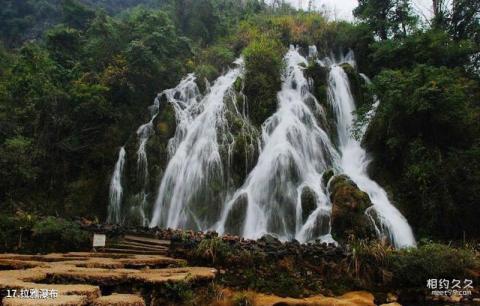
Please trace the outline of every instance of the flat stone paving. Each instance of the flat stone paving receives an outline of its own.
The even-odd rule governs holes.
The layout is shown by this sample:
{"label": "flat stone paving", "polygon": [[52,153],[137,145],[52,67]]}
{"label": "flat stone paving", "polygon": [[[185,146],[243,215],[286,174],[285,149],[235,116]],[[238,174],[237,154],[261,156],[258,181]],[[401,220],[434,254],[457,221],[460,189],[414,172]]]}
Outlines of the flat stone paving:
{"label": "flat stone paving", "polygon": [[[87,305],[101,306],[105,305],[122,306],[142,306],[146,303],[141,297],[133,294],[114,294],[107,296],[101,296],[100,286],[108,286],[112,287],[129,283],[146,284],[153,286],[160,286],[166,283],[179,282],[195,282],[215,279],[216,270],[208,267],[186,267],[186,261],[159,255],[136,255],[80,252],[76,253],[37,255],[0,254],[0,291],[3,297],[10,289],[11,296],[15,290],[16,297],[4,297],[1,303],[7,306],[49,305],[54,306]],[[47,298],[33,298],[33,295],[46,290],[54,295]],[[28,289],[27,297],[19,298],[20,292],[25,293]],[[30,293],[33,288],[34,293]]]}

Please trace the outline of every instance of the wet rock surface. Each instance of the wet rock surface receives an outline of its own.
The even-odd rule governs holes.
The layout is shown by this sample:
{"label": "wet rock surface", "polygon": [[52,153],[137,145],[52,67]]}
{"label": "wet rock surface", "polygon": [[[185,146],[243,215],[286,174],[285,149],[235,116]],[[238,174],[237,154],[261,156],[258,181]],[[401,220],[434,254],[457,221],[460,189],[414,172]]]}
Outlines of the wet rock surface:
{"label": "wet rock surface", "polygon": [[372,204],[367,194],[359,189],[346,175],[340,175],[332,178],[329,184],[329,188],[332,205],[332,215],[331,217],[332,235],[338,242],[345,242],[355,238],[360,239],[371,239],[375,238],[375,231],[372,223],[369,219],[365,212]]}

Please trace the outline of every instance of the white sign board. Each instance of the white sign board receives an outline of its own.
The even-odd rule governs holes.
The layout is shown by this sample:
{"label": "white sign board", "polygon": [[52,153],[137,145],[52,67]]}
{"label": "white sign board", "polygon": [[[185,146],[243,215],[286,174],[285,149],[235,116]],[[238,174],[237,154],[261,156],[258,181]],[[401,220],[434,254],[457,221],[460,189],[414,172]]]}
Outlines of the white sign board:
{"label": "white sign board", "polygon": [[93,247],[105,247],[106,243],[106,235],[102,234],[94,234],[93,239]]}

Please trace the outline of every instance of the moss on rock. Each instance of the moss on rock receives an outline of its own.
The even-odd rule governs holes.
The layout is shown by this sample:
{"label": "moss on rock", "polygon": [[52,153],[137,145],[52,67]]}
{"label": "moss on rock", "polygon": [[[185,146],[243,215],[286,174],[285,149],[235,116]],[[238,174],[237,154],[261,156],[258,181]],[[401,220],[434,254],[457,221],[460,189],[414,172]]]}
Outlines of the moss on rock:
{"label": "moss on rock", "polygon": [[351,92],[356,102],[357,108],[361,108],[365,107],[369,108],[369,106],[373,104],[373,96],[368,89],[368,85],[365,81],[360,75],[354,67],[347,63],[344,63],[340,65],[346,74],[349,80]]}
{"label": "moss on rock", "polygon": [[354,237],[359,239],[372,238],[375,234],[373,226],[367,215],[365,213],[366,209],[372,205],[368,195],[362,191],[345,175],[340,175],[332,178],[329,188],[332,205],[332,235],[339,241],[347,241]]}
{"label": "moss on rock", "polygon": [[302,215],[302,219],[304,224],[312,212],[316,209],[317,206],[316,201],[316,197],[315,193],[309,188],[307,187],[302,190],[301,199]]}
{"label": "moss on rock", "polygon": [[248,98],[250,117],[252,121],[255,125],[260,126],[269,116],[275,112],[277,104],[276,94],[281,89],[281,79],[282,57],[283,49],[280,43],[276,40],[265,36],[261,36],[250,43],[243,52],[245,59],[246,72],[244,93]]}
{"label": "moss on rock", "polygon": [[330,180],[334,175],[334,170],[330,169],[324,172],[322,176],[322,182],[324,186],[327,186]]}

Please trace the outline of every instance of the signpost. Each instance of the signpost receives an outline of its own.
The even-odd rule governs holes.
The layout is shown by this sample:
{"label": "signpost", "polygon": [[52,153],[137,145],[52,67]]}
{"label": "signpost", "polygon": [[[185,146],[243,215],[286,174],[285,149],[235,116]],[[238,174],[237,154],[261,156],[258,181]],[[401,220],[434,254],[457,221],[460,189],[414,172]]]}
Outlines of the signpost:
{"label": "signpost", "polygon": [[104,248],[106,244],[106,235],[104,234],[94,234],[93,239],[93,248],[95,251],[95,248]]}

